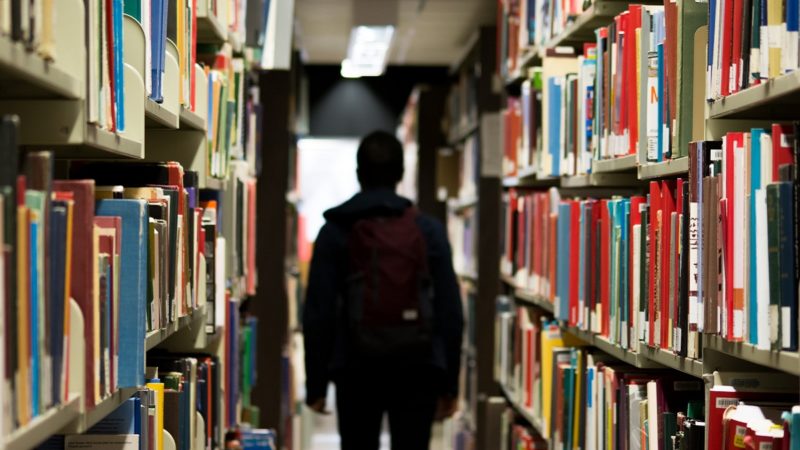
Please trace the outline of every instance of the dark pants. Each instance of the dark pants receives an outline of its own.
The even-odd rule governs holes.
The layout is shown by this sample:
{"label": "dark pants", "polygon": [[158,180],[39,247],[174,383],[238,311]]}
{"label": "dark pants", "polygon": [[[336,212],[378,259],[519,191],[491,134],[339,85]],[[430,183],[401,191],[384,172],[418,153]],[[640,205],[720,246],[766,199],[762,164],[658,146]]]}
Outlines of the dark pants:
{"label": "dark pants", "polygon": [[338,422],[342,450],[378,450],[380,446],[380,433],[384,415],[388,413],[392,450],[428,450],[432,425],[437,403],[437,382],[438,378],[433,370],[428,368],[372,368],[362,370],[350,369],[336,378],[336,389]]}

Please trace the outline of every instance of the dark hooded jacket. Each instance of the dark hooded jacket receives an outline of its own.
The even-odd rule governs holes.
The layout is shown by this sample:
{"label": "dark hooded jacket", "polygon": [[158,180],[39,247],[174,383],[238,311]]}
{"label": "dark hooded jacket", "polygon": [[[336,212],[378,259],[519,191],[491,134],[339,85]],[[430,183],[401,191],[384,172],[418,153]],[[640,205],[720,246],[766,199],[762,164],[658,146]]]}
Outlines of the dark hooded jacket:
{"label": "dark hooded jacket", "polygon": [[[387,189],[360,192],[341,205],[324,213],[326,224],[321,228],[315,244],[303,313],[303,326],[305,346],[307,401],[313,402],[326,396],[328,383],[335,380],[337,375],[349,368],[357,368],[366,362],[348,358],[343,322],[337,306],[348,273],[347,236],[350,225],[359,219],[374,216],[400,215],[412,202]],[[434,287],[434,335],[432,356],[426,364],[432,366],[441,376],[439,386],[442,395],[457,396],[463,329],[463,314],[460,293],[452,264],[451,251],[445,229],[439,221],[420,213],[416,220],[426,242],[429,265]]]}

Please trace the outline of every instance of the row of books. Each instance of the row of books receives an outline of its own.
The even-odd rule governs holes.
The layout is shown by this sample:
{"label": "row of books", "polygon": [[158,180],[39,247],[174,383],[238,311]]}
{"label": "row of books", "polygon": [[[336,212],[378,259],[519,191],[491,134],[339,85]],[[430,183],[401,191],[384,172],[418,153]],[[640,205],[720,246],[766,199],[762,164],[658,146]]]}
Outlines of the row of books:
{"label": "row of books", "polygon": [[28,3],[6,2],[0,5],[0,36],[8,36],[14,41],[23,43],[29,50],[35,52],[46,60],[53,60],[55,56],[55,48],[53,27],[54,15],[54,10],[52,2],[43,0],[36,0]]}
{"label": "row of books", "polygon": [[[38,447],[43,450],[86,449],[162,450],[166,448],[185,450],[200,448],[210,449],[221,448],[227,444],[230,439],[226,432],[227,423],[223,426],[223,416],[227,411],[236,410],[236,405],[225,401],[217,394],[222,391],[226,380],[232,376],[218,356],[200,353],[188,355],[161,353],[148,356],[147,380],[129,399],[85,433],[78,435],[55,435]],[[275,435],[272,431],[243,428],[236,433],[239,440],[246,440],[249,448],[265,448],[254,445],[275,445]],[[169,434],[174,443],[166,444],[165,432]]]}
{"label": "row of books", "polygon": [[[640,369],[618,362],[601,352],[585,346],[583,342],[561,329],[558,323],[539,312],[523,307],[513,311],[503,307],[498,316],[496,376],[508,393],[516,408],[532,418],[537,431],[557,448],[698,449],[708,448],[727,449],[745,448],[744,439],[771,443],[775,449],[800,444],[800,428],[793,433],[793,413],[796,409],[796,377],[768,372],[746,373],[715,372],[706,412],[704,381],[663,369]],[[525,445],[535,445],[535,439],[521,439]],[[706,429],[710,438],[705,446]],[[749,448],[770,448],[756,445]]]}
{"label": "row of books", "polygon": [[[228,163],[234,155],[244,160],[244,151],[249,137],[246,132],[255,133],[258,127],[246,128],[245,121],[258,120],[258,112],[253,108],[245,110],[245,95],[246,89],[245,64],[243,59],[232,57],[231,45],[225,44],[218,52],[212,47],[203,47],[201,57],[210,62],[207,66],[208,88],[208,125],[207,129],[208,165],[209,175],[223,179],[228,172]],[[256,145],[253,139],[251,147]]]}
{"label": "row of books", "polygon": [[614,197],[610,199],[563,198],[555,188],[547,192],[509,191],[506,205],[504,255],[500,268],[508,276],[516,276],[518,284],[554,303],[556,317],[578,327],[602,335],[618,345],[636,351],[640,342],[698,359],[702,332],[718,334],[731,341],[746,341],[763,349],[797,350],[797,255],[793,249],[798,237],[794,208],[797,183],[793,181],[797,146],[791,141],[792,127],[777,124],[769,130],[760,129],[727,134],[722,142],[695,142],[690,147],[690,177],[650,182],[648,196]]}
{"label": "row of books", "polygon": [[[68,169],[71,179],[55,180],[53,155],[47,151],[28,152],[17,170],[17,119],[4,116],[0,130],[0,148],[5,162],[0,180],[2,192],[2,224],[5,253],[1,269],[4,281],[2,309],[4,329],[2,351],[4,405],[8,405],[2,421],[4,431],[25,425],[51,407],[68,399],[70,300],[76,301],[84,318],[86,351],[85,402],[89,408],[120,387],[139,386],[144,379],[144,341],[146,332],[158,330],[208,303],[210,330],[224,323],[224,300],[228,282],[243,286],[242,295],[255,291],[255,181],[251,178],[230,178],[238,188],[225,191],[226,199],[217,191],[202,191],[197,188],[197,173],[186,172],[176,163],[75,163]],[[227,229],[218,227],[224,210]],[[233,241],[226,251],[225,239]]]}
{"label": "row of books", "polygon": [[478,108],[478,84],[480,77],[477,68],[467,64],[458,74],[458,82],[453,84],[449,93],[447,103],[447,128],[450,133],[450,139],[456,139],[458,134],[477,124],[479,119]]}
{"label": "row of books", "polygon": [[125,68],[123,58],[123,20],[124,8],[122,0],[108,0],[104,2],[85,2],[86,16],[85,22],[87,78],[86,96],[88,121],[112,132],[125,132],[125,126]]}
{"label": "row of books", "polygon": [[[686,155],[686,148],[695,128],[702,128],[701,115],[695,113],[698,105],[702,106],[702,96],[697,96],[692,83],[677,83],[677,78],[692,79],[692,54],[687,47],[692,47],[696,30],[706,21],[705,9],[686,1],[676,12],[677,5],[630,5],[608,25],[595,30],[595,42],[585,43],[580,55],[561,49],[549,49],[540,67],[529,69],[519,98],[509,98],[505,143],[505,175],[514,175],[518,168],[533,166],[541,177],[585,174],[591,172],[591,161],[636,154],[638,163],[657,162]],[[677,43],[682,36],[687,37],[680,64],[677,60]],[[675,15],[681,14],[682,28],[677,28]]]}
{"label": "row of books", "polygon": [[550,40],[562,34],[570,24],[594,3],[590,0],[549,1],[545,0],[499,0],[498,5],[497,29],[498,35],[498,70],[501,76],[505,79],[523,68],[521,59],[527,53],[546,46]]}
{"label": "row of books", "polygon": [[800,68],[798,56],[800,21],[800,4],[794,0],[742,1],[716,0],[709,4],[708,52],[707,59],[707,99],[712,100],[722,98]]}

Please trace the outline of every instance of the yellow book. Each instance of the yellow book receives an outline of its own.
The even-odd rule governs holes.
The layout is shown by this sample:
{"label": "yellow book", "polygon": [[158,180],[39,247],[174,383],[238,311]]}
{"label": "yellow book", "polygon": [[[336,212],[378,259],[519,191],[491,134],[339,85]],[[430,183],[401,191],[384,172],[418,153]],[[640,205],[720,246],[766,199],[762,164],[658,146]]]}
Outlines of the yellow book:
{"label": "yellow book", "polygon": [[164,410],[164,384],[160,382],[151,382],[146,384],[147,388],[155,392],[156,406],[156,421],[155,425],[156,445],[156,450],[163,450]]}
{"label": "yellow book", "polygon": [[567,333],[562,333],[560,328],[555,325],[545,325],[541,333],[541,353],[542,407],[541,415],[545,438],[550,438],[551,411],[553,396],[553,380],[552,373],[554,364],[553,353],[553,349],[560,347],[573,347],[582,346],[585,344],[575,337]]}
{"label": "yellow book", "polygon": [[[17,420],[20,425],[26,425],[30,419],[30,395],[29,391],[31,384],[29,368],[30,356],[29,345],[30,331],[27,305],[29,304],[28,291],[28,270],[17,270],[17,293],[19,306],[17,311],[18,336],[23,337],[17,340],[18,352],[18,366],[15,383],[17,407]],[[28,248],[28,209],[24,206],[17,206],[17,250],[17,268],[29,268],[27,251],[20,251]]]}
{"label": "yellow book", "polygon": [[[767,23],[768,59],[769,78],[774,78],[779,76],[781,72],[781,51],[785,25],[783,25],[783,1],[769,0],[767,3]],[[762,39],[766,38],[762,35]]]}
{"label": "yellow book", "polygon": [[[61,378],[63,398],[66,403],[70,396],[68,381],[69,365],[70,358],[69,351],[70,320],[71,322],[70,312],[71,306],[70,302],[71,298],[70,294],[71,290],[71,264],[65,264],[64,295],[65,308],[64,309],[64,345],[62,379]],[[66,233],[65,252],[66,256],[65,261],[72,261],[73,214],[74,201],[68,200],[66,203],[67,210],[66,217]]]}
{"label": "yellow book", "polygon": [[574,415],[572,437],[573,435],[573,450],[578,450],[583,446],[583,442],[578,439],[580,430],[581,418],[585,411],[586,404],[585,403],[586,399],[582,396],[583,390],[583,380],[586,368],[585,365],[584,353],[582,349],[576,350],[575,373],[575,381],[573,405]]}

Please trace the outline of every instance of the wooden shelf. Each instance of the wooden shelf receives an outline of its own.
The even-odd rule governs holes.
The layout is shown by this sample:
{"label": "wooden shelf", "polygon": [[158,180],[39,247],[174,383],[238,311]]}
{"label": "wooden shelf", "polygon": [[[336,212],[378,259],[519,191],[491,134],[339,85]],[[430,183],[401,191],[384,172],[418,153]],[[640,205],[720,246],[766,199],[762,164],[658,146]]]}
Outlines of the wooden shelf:
{"label": "wooden shelf", "polygon": [[167,109],[163,105],[156,102],[149,97],[145,99],[145,123],[147,127],[178,129],[180,124],[180,117]]}
{"label": "wooden shelf", "polygon": [[64,404],[54,407],[37,417],[33,419],[30,423],[23,427],[14,431],[4,439],[3,446],[4,450],[20,450],[33,448],[45,441],[52,435],[59,433],[66,426],[74,421],[80,416],[81,398],[79,395],[74,395],[69,401]]}
{"label": "wooden shelf", "polygon": [[544,427],[542,421],[520,403],[507,387],[500,385],[503,393],[509,403],[518,415],[524,419],[538,434],[543,436]]}
{"label": "wooden shelf", "polygon": [[698,378],[702,378],[704,370],[702,360],[688,358],[677,355],[672,352],[659,348],[653,348],[644,343],[640,343],[639,349],[639,353],[643,355],[649,359],[667,367],[677,370]]}
{"label": "wooden shelf", "polygon": [[592,160],[592,173],[596,174],[605,173],[623,172],[637,169],[637,155],[633,154],[621,157],[599,160]]}
{"label": "wooden shelf", "polygon": [[[0,36],[0,99],[51,99],[55,98],[78,99],[83,98],[84,86],[80,80],[61,70],[57,65],[42,58],[35,52],[28,51],[22,43],[13,41],[7,36]],[[67,58],[69,55],[60,55]]]}
{"label": "wooden shelf", "polygon": [[588,174],[561,178],[560,185],[563,188],[608,187],[628,187],[632,185],[638,184],[638,179],[635,173],[594,173]]}
{"label": "wooden shelf", "polygon": [[800,110],[800,71],[796,70],[773,79],[767,80],[762,83],[713,102],[710,106],[709,117],[713,119],[796,119]]}
{"label": "wooden shelf", "polygon": [[148,351],[158,346],[171,336],[184,328],[192,328],[200,325],[205,322],[206,316],[206,305],[196,309],[189,314],[179,318],[162,329],[149,332],[146,336],[145,343],[145,350]]}
{"label": "wooden shelf", "polygon": [[594,33],[597,28],[608,24],[612,19],[615,16],[628,8],[629,3],[625,1],[607,1],[597,0],[586,10],[573,21],[564,28],[563,32],[547,41],[545,48],[551,48],[569,45],[574,46],[587,42],[594,42],[596,38]]}
{"label": "wooden shelf", "polygon": [[476,207],[478,204],[478,199],[477,195],[461,198],[455,199],[451,199],[448,203],[448,207],[454,212],[458,213],[462,212],[466,209]]}
{"label": "wooden shelf", "polygon": [[204,118],[196,113],[182,107],[180,113],[180,124],[181,128],[191,129],[203,131],[206,131],[206,122]]}
{"label": "wooden shelf", "polygon": [[682,157],[676,159],[664,161],[663,162],[640,165],[638,169],[638,175],[640,180],[645,180],[678,176],[688,174],[689,166],[689,157]]}
{"label": "wooden shelf", "polygon": [[717,335],[703,335],[703,341],[704,349],[709,349],[740,359],[795,375],[800,377],[800,354],[797,352],[763,350],[756,347],[751,344],[742,342],[729,342]]}
{"label": "wooden shelf", "polygon": [[209,10],[204,11],[203,8],[198,8],[197,17],[197,40],[198,44],[220,44],[225,43],[228,37],[228,34],[220,19]]}
{"label": "wooden shelf", "polygon": [[122,388],[103,399],[91,410],[79,415],[76,419],[60,431],[65,434],[83,434],[104,418],[115,410],[132,396],[139,388],[135,387],[130,388]]}

